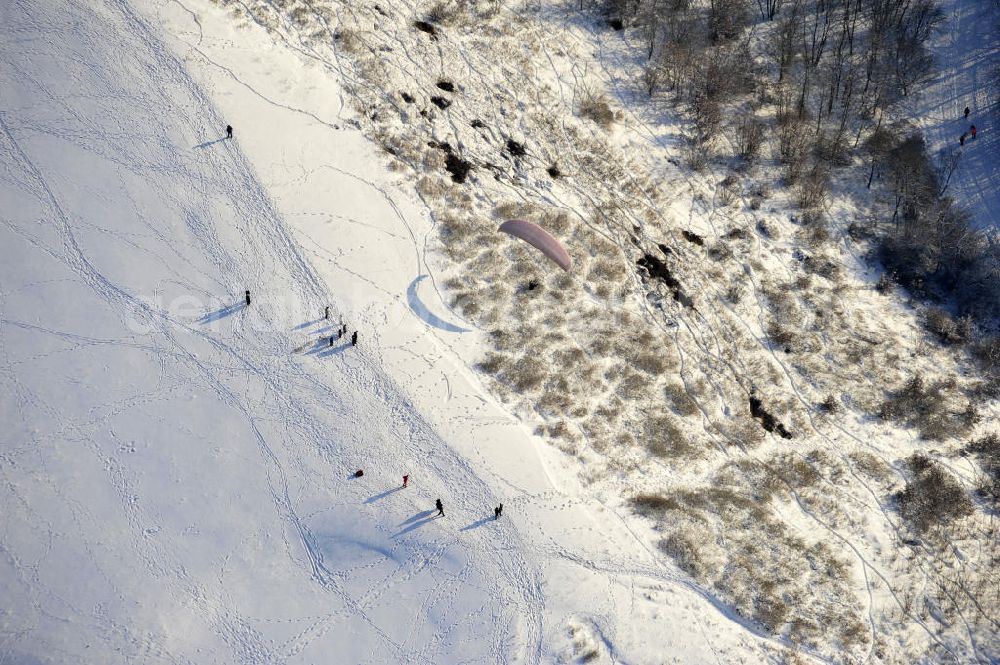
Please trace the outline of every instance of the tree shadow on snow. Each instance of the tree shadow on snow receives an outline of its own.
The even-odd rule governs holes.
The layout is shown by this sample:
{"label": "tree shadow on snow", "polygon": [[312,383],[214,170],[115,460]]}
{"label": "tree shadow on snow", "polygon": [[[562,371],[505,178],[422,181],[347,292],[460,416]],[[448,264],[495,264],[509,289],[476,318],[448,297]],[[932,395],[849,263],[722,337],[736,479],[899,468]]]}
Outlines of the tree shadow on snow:
{"label": "tree shadow on snow", "polygon": [[206,314],[197,321],[202,324],[205,324],[213,322],[229,316],[246,305],[241,302],[240,302],[225,306],[217,311]]}
{"label": "tree shadow on snow", "polygon": [[495,517],[484,517],[484,518],[469,524],[459,530],[461,531],[465,531],[474,529],[484,525],[490,522],[495,521]]}
{"label": "tree shadow on snow", "polygon": [[426,323],[440,329],[450,332],[468,332],[468,330],[443,320],[432,313],[429,310],[422,302],[417,293],[417,286],[419,282],[427,278],[427,275],[420,275],[412,281],[407,290],[407,300],[411,311]]}
{"label": "tree shadow on snow", "polygon": [[197,145],[193,146],[193,149],[200,149],[205,148],[217,143],[227,140],[225,136],[212,140],[207,141]]}
{"label": "tree shadow on snow", "polygon": [[364,503],[369,504],[374,503],[402,489],[402,486],[396,486],[381,493],[366,499]]}

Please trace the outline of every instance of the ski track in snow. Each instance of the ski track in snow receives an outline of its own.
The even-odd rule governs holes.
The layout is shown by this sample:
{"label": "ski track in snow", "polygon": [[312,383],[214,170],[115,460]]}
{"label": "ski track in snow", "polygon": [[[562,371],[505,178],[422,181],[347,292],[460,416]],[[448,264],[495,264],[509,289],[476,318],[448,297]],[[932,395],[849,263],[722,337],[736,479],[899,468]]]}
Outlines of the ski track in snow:
{"label": "ski track in snow", "polygon": [[[107,143],[115,138],[105,133],[57,129],[10,108],[0,112],[3,149],[14,158],[8,165],[21,174],[19,188],[33,200],[59,240],[34,238],[22,221],[3,219],[6,225],[58,263],[97,296],[111,320],[143,322],[152,343],[75,334],[5,317],[3,324],[29,330],[33,336],[50,334],[76,344],[76,354],[92,344],[130,347],[145,352],[169,374],[207,388],[221,404],[240,414],[258,447],[275,511],[299,544],[289,552],[306,565],[315,583],[334,596],[353,618],[362,618],[382,645],[383,655],[400,663],[435,659],[454,628],[471,622],[487,632],[497,612],[520,615],[529,630],[520,640],[528,649],[528,662],[539,662],[543,596],[534,566],[522,557],[518,534],[510,522],[501,524],[502,541],[482,533],[461,539],[471,558],[458,576],[443,578],[433,595],[444,603],[466,583],[469,570],[495,570],[495,581],[484,589],[486,601],[475,615],[451,617],[452,627],[417,649],[391,638],[369,614],[371,606],[413,576],[434,568],[445,554],[452,556],[457,545],[451,529],[424,528],[425,556],[412,556],[374,591],[359,597],[344,588],[344,574],[331,572],[308,521],[299,514],[297,494],[308,493],[298,477],[294,492],[289,477],[302,475],[288,439],[311,442],[335,458],[344,453],[329,445],[328,424],[316,418],[315,410],[332,408],[349,416],[354,425],[391,418],[403,428],[401,452],[408,458],[429,460],[428,475],[450,480],[446,502],[461,506],[489,505],[492,501],[471,466],[448,447],[421,418],[407,408],[408,402],[374,359],[360,352],[338,366],[343,375],[321,376],[287,353],[287,338],[279,332],[287,324],[265,309],[269,295],[283,294],[315,310],[337,298],[318,279],[273,208],[236,143],[198,154],[198,167],[162,132],[150,148],[159,155],[143,165],[141,141],[133,163],[128,153]],[[200,253],[209,263],[197,268],[215,284],[248,285],[254,293],[255,309],[234,313],[234,319],[261,310],[265,324],[249,334],[236,328],[226,335],[144,302],[142,287],[109,275],[101,266],[109,257],[91,248],[100,235],[77,221],[62,192],[66,182],[53,183],[45,167],[32,159],[33,139],[47,134],[68,141],[133,173],[154,172],[191,179],[196,191],[191,203],[174,202],[187,213],[193,247],[177,249],[178,254]],[[135,501],[143,488],[117,457],[92,438],[99,424],[112,422],[114,412],[135,407],[134,400],[153,400],[151,393],[121,401],[96,422],[68,421],[51,436],[78,437],[106,466],[109,481],[116,486],[132,536],[131,544],[153,577],[168,578],[173,598],[203,598],[203,611],[240,662],[281,662],[298,654],[342,617],[342,612],[326,616],[281,645],[267,644],[225,598],[185,572],[184,556],[172,546],[159,545],[147,524],[156,520]],[[71,2],[58,9],[72,15],[77,26],[120,30],[138,43],[117,42],[124,60],[142,60],[144,67],[131,70],[135,86],[166,90],[188,102],[182,113],[209,128],[226,124],[176,61],[125,3],[107,3],[92,9]],[[86,64],[96,78],[88,81],[87,97],[108,99],[110,110],[135,113],[119,122],[152,122],[180,111],[147,106],[129,109],[112,79],[114,72],[96,72],[101,39],[113,37],[81,30],[78,46],[93,49],[79,53],[74,64]],[[228,242],[219,237],[220,218],[206,222],[212,212],[198,209],[197,196],[225,195],[240,226],[222,230]],[[24,4],[17,7],[17,32],[30,41],[52,29],[44,10]],[[143,233],[131,234],[130,244],[155,257],[174,250],[148,219]],[[57,101],[61,94],[25,68],[15,68],[14,79]],[[170,662],[190,662],[168,652],[163,643],[152,637],[137,639],[136,647]],[[369,394],[370,404],[361,414],[350,414],[343,395],[350,392]],[[392,466],[384,451],[367,450],[368,464]],[[171,271],[178,288],[205,293],[181,273]],[[13,644],[39,638],[40,617]],[[58,408],[46,400],[52,421],[63,420]],[[494,641],[491,662],[506,660]],[[77,537],[90,550],[85,528],[79,526]],[[126,232],[108,226],[109,232],[120,241]],[[12,562],[23,579],[25,570],[15,557]],[[24,390],[24,402],[41,399]],[[18,375],[8,359],[6,372]],[[6,646],[0,659],[12,654]]]}
{"label": "ski track in snow", "polygon": [[[185,37],[186,56],[171,50],[127,0],[62,1],[47,8],[22,0],[0,12],[10,42],[1,45],[0,84],[22,92],[0,109],[0,192],[34,213],[0,212],[0,238],[46,263],[0,274],[0,397],[43,426],[0,444],[0,502],[18,515],[0,528],[0,586],[21,589],[23,620],[0,634],[0,663],[17,659],[33,640],[70,663],[76,656],[67,624],[81,621],[109,634],[100,648],[160,662],[269,662],[310,662],[335,639],[363,635],[369,662],[436,662],[448,657],[473,662],[548,662],[556,658],[550,635],[572,610],[551,609],[543,575],[557,564],[612,581],[635,605],[638,586],[684,589],[760,642],[778,642],[669,566],[610,505],[607,513],[641,557],[593,556],[575,551],[557,534],[469,515],[470,507],[495,505],[494,486],[507,487],[506,506],[555,511],[567,497],[556,490],[530,494],[508,478],[489,478],[416,410],[402,385],[383,366],[390,354],[407,354],[413,362],[393,370],[408,383],[439,372],[452,398],[449,372],[438,367],[454,350],[448,336],[430,331],[425,348],[383,332],[390,310],[380,302],[349,312],[315,267],[325,261],[393,304],[407,299],[308,230],[285,222],[239,142],[216,137],[225,122],[212,97],[188,70],[188,59],[198,59],[261,102],[339,132],[348,103],[341,92],[328,118],[274,95],[213,55],[212,29],[195,4],[171,0],[195,28]],[[133,412],[195,444],[182,453],[217,469],[201,451],[231,445],[246,466],[232,471],[250,489],[260,473],[267,504],[240,508],[239,542],[221,541],[198,555],[170,523],[170,491],[151,479],[158,466],[134,461],[145,454],[141,442],[119,442],[115,430]],[[660,149],[669,142],[617,74],[628,56],[617,32],[608,39],[578,13],[558,13],[539,19],[569,21],[601,49],[597,73],[573,64],[565,76],[554,49],[543,49],[563,105],[571,110],[583,82],[599,78],[626,108],[632,139]],[[38,363],[69,362],[105,351],[145,357],[144,372],[157,378],[86,408],[61,404],[57,387],[38,384],[24,372]],[[709,424],[708,410],[690,387],[699,362],[742,377],[751,374],[716,335],[721,319],[712,308],[669,313],[646,299],[641,303],[681,356],[679,378]],[[305,182],[321,172],[348,179],[392,212],[385,227],[333,210],[329,218],[407,246],[399,268],[416,284],[425,274],[443,304],[427,255],[428,238],[410,224],[389,186],[331,164],[286,175]],[[402,35],[394,40],[420,78],[454,77],[517,97],[511,83],[475,53],[445,48],[446,33],[422,47],[436,50],[440,68],[428,71]],[[752,268],[745,263],[758,329],[734,315],[779,367],[787,387],[805,409],[814,435],[834,445],[841,436],[869,446],[842,426],[825,432],[799,374],[763,339],[767,306]],[[82,499],[57,464],[33,453],[54,441],[90,458],[118,502],[114,517]],[[665,174],[678,202],[690,197],[688,228],[722,235],[730,219],[716,206],[719,188],[676,169]],[[24,303],[23,296],[65,283],[83,287],[94,297],[92,333]],[[88,608],[52,581],[47,559],[74,548],[90,562],[106,596]],[[126,184],[116,191],[95,188],[91,197],[110,209],[128,204],[125,216],[93,214],[49,146],[64,144],[79,158],[66,170],[94,167]],[[282,555],[267,579],[290,589],[271,610],[240,577],[253,570],[254,548],[276,533]],[[304,59],[354,85],[363,85],[332,49],[317,49],[289,20],[271,35]],[[342,486],[354,464],[385,472],[417,463],[430,485],[401,493],[368,485]],[[190,613],[209,627],[187,641],[182,622],[167,628],[131,614],[141,591],[163,587],[168,599],[149,602],[162,613]],[[869,627],[875,631],[871,574],[886,583],[886,573],[849,537],[837,531],[795,496],[799,513],[850,547],[864,576]],[[613,663],[629,659],[618,646],[622,618],[577,606],[574,615],[594,632]],[[313,317],[326,304],[367,331],[359,348],[323,346],[330,327]],[[353,537],[343,520],[375,521],[379,554],[363,562],[338,560]],[[157,403],[194,394],[213,404],[221,419],[176,423]],[[647,248],[661,240],[647,235],[628,193],[620,201],[634,228],[595,229],[627,253],[633,232]],[[898,525],[868,483],[869,501],[824,480],[831,492],[898,533]],[[525,198],[518,184],[530,176],[520,162],[499,166],[507,196]],[[1000,188],[957,179],[953,185],[982,208]],[[199,298],[199,311],[179,313],[154,298],[182,294]],[[443,498],[450,517],[441,523],[422,516],[436,494]],[[125,270],[106,244],[148,266],[149,276]],[[706,633],[702,615],[693,613],[699,632],[717,663],[728,656]],[[984,121],[975,148],[986,155],[994,133]],[[20,414],[0,408],[0,423],[20,432]],[[456,114],[446,113],[451,136],[463,135]],[[715,285],[704,298],[731,310]],[[549,204],[576,210],[549,187]],[[252,308],[239,307],[243,287],[255,294]],[[670,299],[664,287],[650,284],[640,291]],[[68,74],[35,66],[49,57]],[[969,20],[964,3],[956,3],[956,23]],[[383,608],[394,603],[414,605],[387,616]],[[579,186],[571,194],[590,204],[595,199]],[[461,424],[472,432],[497,418]],[[23,477],[26,467],[40,478],[34,486]],[[934,642],[932,627],[911,615]],[[115,537],[124,554],[108,554]],[[724,454],[723,434],[711,436]],[[104,520],[115,527],[95,536]],[[751,229],[759,217],[746,213]]]}

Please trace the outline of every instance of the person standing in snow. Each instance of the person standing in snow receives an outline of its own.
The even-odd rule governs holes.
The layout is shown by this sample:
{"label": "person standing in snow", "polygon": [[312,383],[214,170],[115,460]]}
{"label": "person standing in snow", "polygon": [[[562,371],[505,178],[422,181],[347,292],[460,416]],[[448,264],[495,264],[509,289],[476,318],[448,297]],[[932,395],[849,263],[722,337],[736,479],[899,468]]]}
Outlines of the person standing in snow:
{"label": "person standing in snow", "polygon": [[325,306],[324,320],[329,320],[330,308],[329,306]]}
{"label": "person standing in snow", "polygon": [[971,136],[973,140],[976,138],[977,130],[975,125],[972,125],[970,129],[971,133]]}
{"label": "person standing in snow", "polygon": [[967,119],[969,115],[970,111],[970,109],[967,105],[964,110],[964,115],[965,119]]}
{"label": "person standing in snow", "polygon": [[233,135],[233,130],[232,126],[228,125],[227,124],[226,131],[227,135],[227,139],[231,139]]}
{"label": "person standing in snow", "polygon": [[353,347],[357,345],[358,334],[357,331],[356,331],[352,333],[351,342]]}
{"label": "person standing in snow", "polygon": [[245,294],[245,301],[247,307],[251,304],[251,300],[250,291],[246,289]]}
{"label": "person standing in snow", "polygon": [[403,475],[403,483],[402,487],[405,488],[408,486],[408,475]]}
{"label": "person standing in snow", "polygon": [[501,502],[498,507],[495,508],[495,520],[499,518],[502,514],[503,505]]}
{"label": "person standing in snow", "polygon": [[444,513],[443,504],[440,498],[438,498],[435,505],[438,511],[438,516],[444,516]]}
{"label": "person standing in snow", "polygon": [[968,134],[964,133],[960,136],[960,145],[963,146],[967,135]]}

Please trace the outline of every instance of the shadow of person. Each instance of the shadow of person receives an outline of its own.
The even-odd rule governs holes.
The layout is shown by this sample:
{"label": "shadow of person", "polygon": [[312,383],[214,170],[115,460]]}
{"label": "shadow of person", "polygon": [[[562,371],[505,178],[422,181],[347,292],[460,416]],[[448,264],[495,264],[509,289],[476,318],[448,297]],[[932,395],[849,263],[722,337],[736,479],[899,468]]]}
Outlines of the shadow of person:
{"label": "shadow of person", "polygon": [[300,330],[323,322],[327,319],[321,318],[313,320],[304,322],[294,327],[292,330]]}
{"label": "shadow of person", "polygon": [[420,520],[431,516],[436,513],[436,510],[431,509],[416,514],[398,525],[401,527],[406,525],[417,520]]}
{"label": "shadow of person", "polygon": [[392,536],[394,538],[404,535],[429,523],[435,520],[436,513],[433,509],[418,514],[405,521],[399,526],[407,526]]}
{"label": "shadow of person", "polygon": [[197,145],[193,146],[193,149],[200,149],[208,147],[216,143],[222,142],[226,140],[225,136],[212,140],[207,141]]}
{"label": "shadow of person", "polygon": [[317,355],[323,358],[335,355],[341,354],[345,351],[352,346],[349,341],[336,347],[327,347],[327,351],[318,352]]}
{"label": "shadow of person", "polygon": [[396,486],[381,493],[366,499],[364,503],[369,504],[374,503],[402,489],[402,486]]}
{"label": "shadow of person", "polygon": [[477,528],[484,525],[489,522],[494,521],[495,518],[491,517],[485,517],[481,519],[467,525],[459,530],[461,531],[465,531]]}
{"label": "shadow of person", "polygon": [[217,311],[206,314],[198,320],[199,323],[204,324],[210,323],[226,317],[232,314],[245,305],[241,302],[237,302],[223,307]]}

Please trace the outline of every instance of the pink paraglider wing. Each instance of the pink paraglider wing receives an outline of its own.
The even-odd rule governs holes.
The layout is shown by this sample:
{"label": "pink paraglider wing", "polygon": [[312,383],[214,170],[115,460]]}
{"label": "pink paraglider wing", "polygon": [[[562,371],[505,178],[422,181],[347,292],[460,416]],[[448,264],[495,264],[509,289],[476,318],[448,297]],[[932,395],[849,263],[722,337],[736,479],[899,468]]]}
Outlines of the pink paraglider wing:
{"label": "pink paraglider wing", "polygon": [[568,253],[559,242],[559,241],[542,228],[531,222],[516,219],[506,221],[500,226],[499,230],[521,239],[538,249],[564,270],[568,272],[572,266],[572,260]]}

